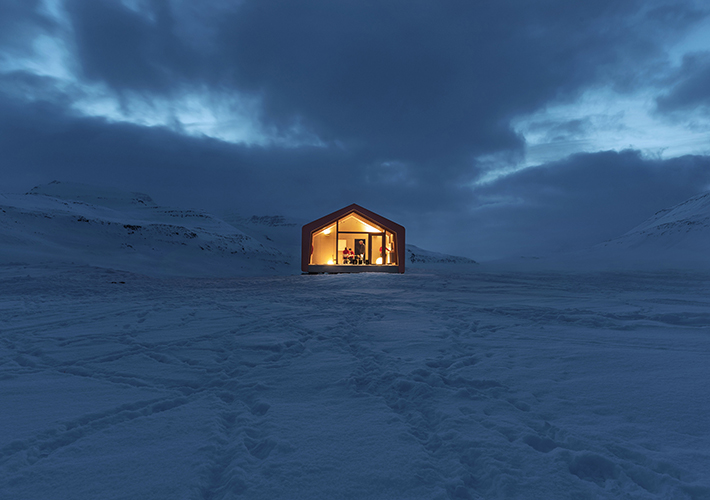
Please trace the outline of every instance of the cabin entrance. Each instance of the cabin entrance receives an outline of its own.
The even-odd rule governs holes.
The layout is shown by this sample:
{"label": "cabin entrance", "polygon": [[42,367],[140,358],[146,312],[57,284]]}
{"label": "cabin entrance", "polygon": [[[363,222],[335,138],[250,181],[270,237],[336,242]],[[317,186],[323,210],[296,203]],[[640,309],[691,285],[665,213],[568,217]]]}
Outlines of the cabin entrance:
{"label": "cabin entrance", "polygon": [[376,265],[382,265],[384,261],[382,257],[383,257],[383,242],[384,234],[376,235],[369,234],[369,261]]}

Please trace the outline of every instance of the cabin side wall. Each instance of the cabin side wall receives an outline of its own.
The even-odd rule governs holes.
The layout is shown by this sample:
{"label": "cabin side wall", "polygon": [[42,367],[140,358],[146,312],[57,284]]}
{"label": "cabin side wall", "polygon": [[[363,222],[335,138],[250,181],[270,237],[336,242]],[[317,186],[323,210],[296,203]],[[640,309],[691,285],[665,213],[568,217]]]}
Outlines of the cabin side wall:
{"label": "cabin side wall", "polygon": [[302,255],[301,268],[302,272],[307,273],[309,272],[310,253],[311,247],[311,236],[312,232],[310,228],[309,229],[310,224],[302,226]]}
{"label": "cabin side wall", "polygon": [[406,247],[405,238],[405,230],[403,226],[400,226],[400,229],[396,232],[397,246],[397,253],[399,273],[404,273],[405,271]]}

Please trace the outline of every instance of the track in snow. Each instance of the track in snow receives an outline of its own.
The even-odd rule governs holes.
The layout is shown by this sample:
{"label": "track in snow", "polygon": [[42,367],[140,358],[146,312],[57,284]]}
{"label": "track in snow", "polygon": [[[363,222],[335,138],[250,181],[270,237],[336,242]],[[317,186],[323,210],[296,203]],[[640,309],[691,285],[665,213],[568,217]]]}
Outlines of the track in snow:
{"label": "track in snow", "polygon": [[209,499],[236,498],[630,498],[710,498],[710,367],[710,276],[671,273],[475,273],[460,275],[425,270],[403,275],[346,275],[224,279],[158,279],[95,268],[0,267],[0,428],[7,429],[0,443],[0,496],[5,498],[120,498],[135,497]]}

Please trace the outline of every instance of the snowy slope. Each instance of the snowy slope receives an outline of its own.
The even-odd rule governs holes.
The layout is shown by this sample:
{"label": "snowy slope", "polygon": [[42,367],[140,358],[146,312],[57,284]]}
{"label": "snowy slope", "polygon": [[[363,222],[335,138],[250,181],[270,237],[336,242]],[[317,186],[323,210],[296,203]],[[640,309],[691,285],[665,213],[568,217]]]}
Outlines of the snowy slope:
{"label": "snowy slope", "polygon": [[476,264],[476,261],[466,257],[455,256],[431,251],[425,250],[416,246],[411,244],[406,244],[406,264],[409,265],[414,264],[415,266],[433,264]]}
{"label": "snowy slope", "polygon": [[683,251],[700,251],[707,252],[710,247],[710,193],[703,193],[673,207],[659,211],[646,221],[631,230],[619,238],[606,242],[602,246],[632,249],[651,249],[655,250],[672,249]]}
{"label": "snowy slope", "polygon": [[573,499],[710,499],[710,275],[698,273],[489,273],[477,266],[460,266],[476,272],[455,272],[445,266],[406,274],[289,276],[213,279],[156,278],[96,268],[5,266],[0,266],[0,494],[2,499],[320,499]]}
{"label": "snowy slope", "polygon": [[234,227],[258,241],[277,248],[292,262],[298,263],[296,272],[300,272],[301,228],[305,222],[281,215],[267,215],[246,217],[233,213],[229,213],[220,217]]}
{"label": "snowy slope", "polygon": [[598,244],[591,248],[574,252],[554,254],[532,258],[509,259],[495,263],[499,268],[508,270],[555,269],[570,271],[613,269],[659,270],[663,269],[710,270],[710,193],[705,193],[689,199],[675,206],[661,210],[642,223],[617,238]]}
{"label": "snowy slope", "polygon": [[588,252],[578,254],[590,262],[595,262],[599,265],[607,264],[621,266],[633,266],[657,268],[668,268],[705,269],[710,268],[710,199],[710,193],[704,193],[672,207],[659,211],[650,218],[618,238],[597,245]]}
{"label": "snowy slope", "polygon": [[0,195],[0,256],[4,262],[17,261],[25,262],[54,261],[74,262],[152,274],[205,275],[221,276],[283,273],[289,266],[286,256],[275,247],[258,241],[227,223],[204,212],[169,208],[156,205],[148,195],[67,183],[53,183],[35,188],[25,195]]}

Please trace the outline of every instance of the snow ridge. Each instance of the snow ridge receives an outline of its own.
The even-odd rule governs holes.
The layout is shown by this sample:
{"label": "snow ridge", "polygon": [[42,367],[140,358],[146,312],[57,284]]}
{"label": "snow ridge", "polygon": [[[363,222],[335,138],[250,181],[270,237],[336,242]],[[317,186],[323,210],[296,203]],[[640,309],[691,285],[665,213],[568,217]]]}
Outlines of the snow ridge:
{"label": "snow ridge", "polygon": [[128,192],[113,188],[104,187],[100,187],[78,183],[62,182],[55,180],[45,185],[38,185],[25,194],[32,195],[41,195],[66,200],[86,202],[92,204],[108,206],[117,205],[119,206],[129,204],[147,206],[157,206],[150,196],[144,193],[132,192]]}
{"label": "snow ridge", "polygon": [[298,225],[294,222],[289,220],[284,216],[280,215],[266,216],[260,216],[254,215],[248,219],[248,223],[257,225],[272,226],[272,227],[281,226],[291,227]]}
{"label": "snow ridge", "polygon": [[8,261],[72,261],[151,274],[214,275],[271,274],[284,271],[290,265],[287,257],[277,247],[259,241],[224,221],[204,212],[157,206],[148,195],[94,187],[55,181],[49,185],[36,187],[25,195],[7,195],[0,198],[0,232],[3,242],[0,253]]}
{"label": "snow ridge", "polygon": [[686,252],[706,252],[710,242],[710,192],[698,195],[670,208],[661,210],[645,221],[620,237],[600,244],[599,247],[656,251],[668,250],[672,249],[681,253]]}

